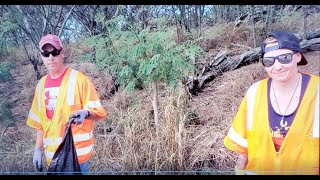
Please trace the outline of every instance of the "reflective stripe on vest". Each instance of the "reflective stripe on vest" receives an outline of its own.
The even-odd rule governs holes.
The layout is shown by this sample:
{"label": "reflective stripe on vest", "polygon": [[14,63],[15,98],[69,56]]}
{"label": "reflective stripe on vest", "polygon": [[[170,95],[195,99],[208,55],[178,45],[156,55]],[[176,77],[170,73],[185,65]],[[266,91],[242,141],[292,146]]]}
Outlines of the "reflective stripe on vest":
{"label": "reflective stripe on vest", "polygon": [[[85,147],[81,148],[77,148],[76,150],[77,154],[77,156],[80,156],[85,155],[91,152],[93,148],[93,145],[92,145]],[[47,152],[46,150],[45,154],[46,158],[51,159],[53,158],[54,154],[54,152]]]}
{"label": "reflective stripe on vest", "polygon": [[71,70],[71,72],[69,78],[68,86],[67,91],[67,103],[68,105],[72,105],[76,104],[74,102],[75,91],[76,75],[78,71],[74,70]]}
{"label": "reflective stripe on vest", "polygon": [[247,148],[247,139],[244,138],[239,135],[233,128],[232,126],[229,130],[228,135],[229,138],[236,143],[241,146]]}
{"label": "reflective stripe on vest", "polygon": [[318,82],[318,84],[317,93],[315,105],[314,119],[313,126],[313,137],[315,138],[319,138],[319,86],[320,86]]}
{"label": "reflective stripe on vest", "polygon": [[97,101],[89,101],[84,107],[84,109],[95,108],[101,107],[102,106],[100,100],[95,100]]}
{"label": "reflective stripe on vest", "polygon": [[28,118],[29,118],[39,123],[40,123],[40,118],[35,114],[33,112],[29,111],[29,113]]}
{"label": "reflective stripe on vest", "polygon": [[248,175],[259,175],[251,171],[245,170],[245,174]]}
{"label": "reflective stripe on vest", "polygon": [[261,81],[259,81],[255,83],[249,88],[247,94],[246,92],[247,109],[247,129],[250,130],[252,129],[253,117],[254,106],[255,102],[256,94],[257,89],[260,82]]}
{"label": "reflective stripe on vest", "polygon": [[37,97],[38,101],[38,111],[40,111],[41,103],[40,101],[41,97],[41,90],[40,85],[41,85],[43,80],[45,79],[43,77],[38,83],[36,88],[38,93],[38,99]]}
{"label": "reflective stripe on vest", "polygon": [[[257,88],[259,84],[259,82],[256,82],[249,88],[246,94],[247,108],[247,129],[251,129],[252,128],[253,114],[255,98]],[[243,147],[247,148],[248,146],[248,144],[247,139],[246,139],[242,137],[235,131],[233,127],[232,126],[229,130],[228,135],[229,138],[234,142]]]}
{"label": "reflective stripe on vest", "polygon": [[[77,134],[73,135],[73,138],[74,142],[78,142],[90,140],[93,136],[93,131],[89,132],[91,133],[79,134]],[[57,137],[55,138],[45,138],[43,139],[44,147],[48,146],[49,145],[60,145],[62,141],[63,137]]]}

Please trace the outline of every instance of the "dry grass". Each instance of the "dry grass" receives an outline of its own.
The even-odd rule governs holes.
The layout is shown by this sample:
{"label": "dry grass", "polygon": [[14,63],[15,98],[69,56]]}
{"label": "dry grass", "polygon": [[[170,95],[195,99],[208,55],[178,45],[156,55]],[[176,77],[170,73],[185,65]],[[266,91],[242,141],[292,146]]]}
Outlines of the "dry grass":
{"label": "dry grass", "polygon": [[[94,159],[104,159],[103,163],[93,160],[92,167],[94,173],[99,173],[99,170],[108,171],[121,171],[174,170],[181,170],[185,169],[184,158],[184,149],[186,142],[184,134],[184,122],[186,118],[186,113],[182,110],[186,110],[186,94],[181,90],[176,94],[172,93],[160,98],[160,112],[159,133],[157,138],[155,131],[155,126],[152,113],[151,98],[149,92],[140,92],[129,97],[122,92],[117,92],[116,96],[109,103],[114,105],[109,107],[109,112],[113,113],[106,121],[99,123],[96,127],[98,132],[96,142],[97,142]],[[126,107],[129,101],[130,106],[124,109],[118,107]],[[119,105],[119,102],[124,103],[124,105]],[[107,132],[108,130],[112,132]]]}

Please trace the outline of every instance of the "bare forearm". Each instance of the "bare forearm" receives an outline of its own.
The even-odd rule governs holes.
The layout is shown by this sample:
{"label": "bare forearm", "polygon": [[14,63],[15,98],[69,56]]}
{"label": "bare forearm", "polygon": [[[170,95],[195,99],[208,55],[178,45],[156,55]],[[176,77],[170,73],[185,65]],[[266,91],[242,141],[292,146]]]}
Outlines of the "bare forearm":
{"label": "bare forearm", "polygon": [[43,135],[44,133],[42,129],[37,129],[36,142],[36,146],[34,147],[39,148],[41,149],[43,146]]}
{"label": "bare forearm", "polygon": [[236,167],[239,169],[245,169],[247,165],[248,161],[248,157],[247,155],[239,154],[238,157],[236,164]]}

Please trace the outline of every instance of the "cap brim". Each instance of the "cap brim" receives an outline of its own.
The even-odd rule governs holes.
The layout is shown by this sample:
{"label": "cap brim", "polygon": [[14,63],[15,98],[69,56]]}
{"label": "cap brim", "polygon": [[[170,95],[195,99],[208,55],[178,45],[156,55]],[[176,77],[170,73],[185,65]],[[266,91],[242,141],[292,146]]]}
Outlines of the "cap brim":
{"label": "cap brim", "polygon": [[58,44],[53,42],[45,42],[41,45],[43,46],[40,46],[40,49],[44,49],[42,48],[47,44],[51,44],[49,45],[55,46],[53,47],[59,50],[63,48]]}
{"label": "cap brim", "polygon": [[302,53],[301,54],[301,61],[296,65],[304,65],[308,64],[307,60],[306,59]]}

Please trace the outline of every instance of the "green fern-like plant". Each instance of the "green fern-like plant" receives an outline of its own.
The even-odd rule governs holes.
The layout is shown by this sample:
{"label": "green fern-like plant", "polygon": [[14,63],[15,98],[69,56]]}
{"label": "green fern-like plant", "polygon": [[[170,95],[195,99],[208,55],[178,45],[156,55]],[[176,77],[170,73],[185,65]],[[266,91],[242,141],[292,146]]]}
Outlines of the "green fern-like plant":
{"label": "green fern-like plant", "polygon": [[4,62],[0,63],[0,82],[6,82],[12,80],[13,78],[12,73],[11,75],[10,70],[14,68],[14,64],[10,62]]}
{"label": "green fern-like plant", "polygon": [[11,15],[9,13],[5,13],[1,18],[0,16],[0,52],[0,56],[3,56],[8,54],[8,50],[7,52],[8,47],[12,47],[13,43],[13,41],[11,37],[10,36],[11,31],[17,28],[18,26],[17,24],[13,22]]}
{"label": "green fern-like plant", "polygon": [[15,118],[12,112],[9,102],[7,101],[2,97],[1,96],[0,105],[0,122],[3,123],[14,123],[16,119]]}
{"label": "green fern-like plant", "polygon": [[[104,16],[101,16],[97,19],[104,24],[105,33],[87,39],[87,43],[91,48],[95,49],[94,59],[97,66],[105,68],[114,78],[118,84],[124,87],[126,91],[132,91],[138,87],[151,85],[153,90],[153,102],[154,116],[156,127],[158,123],[158,94],[157,87],[160,82],[172,87],[176,87],[179,81],[183,80],[188,74],[193,73],[195,69],[191,60],[199,56],[203,53],[202,49],[196,44],[196,41],[189,40],[181,44],[174,41],[172,32],[166,24],[167,20],[163,18],[155,20],[156,28],[149,27],[142,29],[141,25],[133,23],[126,23],[126,20],[120,16],[114,19],[106,20]],[[128,28],[122,28],[122,24],[126,24]]]}

